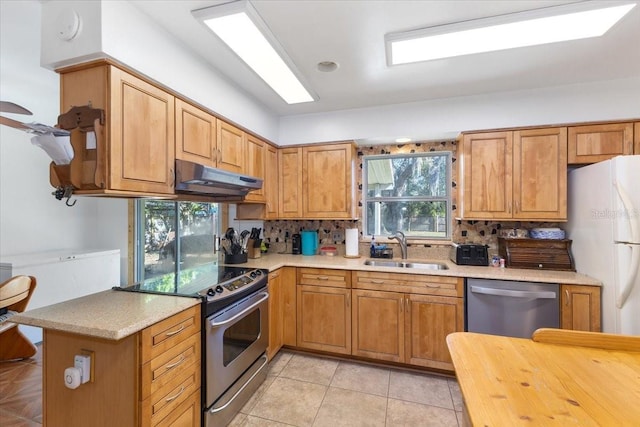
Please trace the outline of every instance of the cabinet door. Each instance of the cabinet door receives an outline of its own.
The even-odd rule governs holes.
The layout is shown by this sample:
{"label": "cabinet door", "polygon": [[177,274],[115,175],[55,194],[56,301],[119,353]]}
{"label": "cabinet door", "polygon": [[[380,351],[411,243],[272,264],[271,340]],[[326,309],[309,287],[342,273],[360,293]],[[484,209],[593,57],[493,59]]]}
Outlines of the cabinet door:
{"label": "cabinet door", "polygon": [[302,218],[302,148],[283,148],[278,151],[279,184],[278,216],[281,218]]}
{"label": "cabinet door", "polygon": [[410,294],[407,299],[409,303],[405,313],[406,323],[406,363],[446,370],[454,370],[446,341],[446,336],[451,333],[464,330],[463,309],[463,298],[442,297]]}
{"label": "cabinet door", "polygon": [[268,144],[266,146],[265,173],[264,193],[266,204],[265,215],[265,219],[278,219],[278,185],[279,181],[278,176],[278,152],[276,148]]}
{"label": "cabinet door", "polygon": [[352,310],[352,355],[402,363],[404,359],[404,314],[405,298],[403,293],[361,290],[352,290],[353,305]]}
{"label": "cabinet door", "polygon": [[461,178],[463,182],[462,205],[463,218],[478,219],[500,219],[512,217],[512,169],[513,165],[512,154],[512,132],[496,132],[491,133],[465,134],[463,140],[463,157]]}
{"label": "cabinet door", "polygon": [[640,122],[635,122],[634,125],[634,154],[636,155],[640,155]]}
{"label": "cabinet door", "polygon": [[514,176],[513,180],[514,218],[526,220],[567,220],[567,137],[566,128],[556,128],[515,131],[513,140],[514,148],[513,152]]}
{"label": "cabinet door", "polygon": [[230,124],[218,119],[217,124],[218,129],[217,142],[218,155],[217,162],[217,167],[231,172],[240,173],[244,173],[244,157],[246,140],[244,132],[236,127]]}
{"label": "cabinet door", "polygon": [[259,190],[251,191],[245,198],[246,201],[265,202],[265,195],[266,173],[265,169],[266,151],[267,144],[263,141],[251,135],[246,135],[246,161],[244,169],[244,173],[250,176],[259,178],[263,180],[263,187]]}
{"label": "cabinet door", "polygon": [[216,166],[217,135],[216,124],[216,118],[200,109],[179,99],[175,99],[176,113],[176,133],[175,137],[176,149],[176,158],[190,161],[212,167]]}
{"label": "cabinet door", "polygon": [[633,144],[634,132],[633,123],[611,123],[607,124],[598,124],[582,126],[573,126],[568,128],[568,164],[583,164],[594,163],[606,160],[619,155],[624,155],[633,154],[634,149]]}
{"label": "cabinet door", "polygon": [[351,355],[351,330],[350,289],[303,285],[297,285],[297,343],[298,347]]}
{"label": "cabinet door", "polygon": [[116,190],[162,193],[173,194],[174,184],[175,139],[174,132],[174,97],[158,88],[111,66],[110,71],[111,119],[109,187]]}
{"label": "cabinet door", "polygon": [[567,329],[596,332],[601,332],[601,288],[594,286],[566,285],[562,285],[561,290],[562,294],[561,299],[561,328]]}
{"label": "cabinet door", "polygon": [[269,301],[269,343],[267,353],[269,360],[271,360],[283,345],[283,336],[282,332],[283,320],[283,302],[281,274],[281,270],[276,270],[276,271],[269,273],[268,279]]}
{"label": "cabinet door", "polygon": [[285,267],[280,269],[281,275],[280,279],[281,281],[282,301],[283,311],[283,322],[282,327],[283,345],[296,346],[297,336],[297,329],[296,325],[297,317],[297,296],[296,267]]}
{"label": "cabinet door", "polygon": [[350,143],[307,147],[303,147],[303,160],[302,164],[303,176],[303,217],[308,218],[354,218],[353,203],[354,196],[353,169],[353,147]]}

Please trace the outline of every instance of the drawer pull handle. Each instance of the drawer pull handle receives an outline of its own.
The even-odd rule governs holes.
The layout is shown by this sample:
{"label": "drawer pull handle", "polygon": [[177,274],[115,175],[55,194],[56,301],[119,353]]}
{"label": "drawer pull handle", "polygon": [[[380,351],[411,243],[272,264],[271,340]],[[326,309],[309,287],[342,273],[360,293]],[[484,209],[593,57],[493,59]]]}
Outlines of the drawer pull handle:
{"label": "drawer pull handle", "polygon": [[183,331],[185,327],[183,323],[177,330],[170,332],[168,332],[164,335],[168,337],[169,337],[177,334]]}
{"label": "drawer pull handle", "polygon": [[176,395],[169,397],[165,399],[165,402],[170,402],[176,399],[177,398],[184,392],[185,388],[184,386],[181,386],[181,388],[179,392]]}
{"label": "drawer pull handle", "polygon": [[317,279],[320,280],[329,280],[329,277],[327,276],[317,276]]}
{"label": "drawer pull handle", "polygon": [[440,285],[434,284],[427,284],[429,283],[425,284],[425,287],[432,288],[437,289],[435,288],[440,288]]}
{"label": "drawer pull handle", "polygon": [[371,279],[372,283],[377,284],[383,284],[386,282],[383,280]]}
{"label": "drawer pull handle", "polygon": [[165,365],[165,369],[169,370],[181,364],[185,360],[185,356],[183,355],[181,355],[180,360],[172,364]]}

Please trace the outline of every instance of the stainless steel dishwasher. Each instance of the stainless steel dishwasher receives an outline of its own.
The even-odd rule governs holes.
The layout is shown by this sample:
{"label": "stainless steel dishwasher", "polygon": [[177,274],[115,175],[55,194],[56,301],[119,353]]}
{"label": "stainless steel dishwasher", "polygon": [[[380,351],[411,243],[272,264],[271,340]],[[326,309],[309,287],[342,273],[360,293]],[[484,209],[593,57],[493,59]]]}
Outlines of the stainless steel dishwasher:
{"label": "stainless steel dishwasher", "polygon": [[559,284],[553,284],[481,279],[467,279],[465,288],[466,314],[465,330],[469,331],[503,336],[529,338],[536,329],[544,327],[559,328]]}

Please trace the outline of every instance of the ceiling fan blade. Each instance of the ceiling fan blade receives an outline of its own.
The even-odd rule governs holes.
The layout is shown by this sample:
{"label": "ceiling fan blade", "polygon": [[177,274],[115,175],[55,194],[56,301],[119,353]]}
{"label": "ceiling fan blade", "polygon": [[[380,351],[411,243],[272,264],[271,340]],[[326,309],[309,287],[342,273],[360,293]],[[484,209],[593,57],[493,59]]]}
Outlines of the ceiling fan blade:
{"label": "ceiling fan blade", "polygon": [[17,129],[24,130],[28,131],[30,128],[24,124],[20,122],[6,117],[0,116],[0,124],[15,128]]}
{"label": "ceiling fan blade", "polygon": [[5,101],[0,101],[0,112],[7,112],[11,113],[28,115],[32,115],[32,112],[31,112],[23,107],[14,103]]}

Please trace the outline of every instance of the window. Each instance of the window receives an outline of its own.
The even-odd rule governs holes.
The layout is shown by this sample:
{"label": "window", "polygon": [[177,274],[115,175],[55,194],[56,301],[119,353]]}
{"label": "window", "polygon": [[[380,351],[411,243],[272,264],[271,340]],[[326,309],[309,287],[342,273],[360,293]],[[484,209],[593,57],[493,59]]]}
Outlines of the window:
{"label": "window", "polygon": [[389,235],[401,230],[409,238],[440,239],[450,239],[451,234],[450,209],[451,202],[450,187],[451,152],[432,152],[413,154],[363,156],[363,180],[364,230],[367,235]]}
{"label": "window", "polygon": [[136,202],[137,235],[136,264],[136,282],[174,272],[176,277],[180,276],[181,270],[218,260],[213,252],[215,235],[219,235],[218,204],[189,202],[179,202],[143,199]]}

